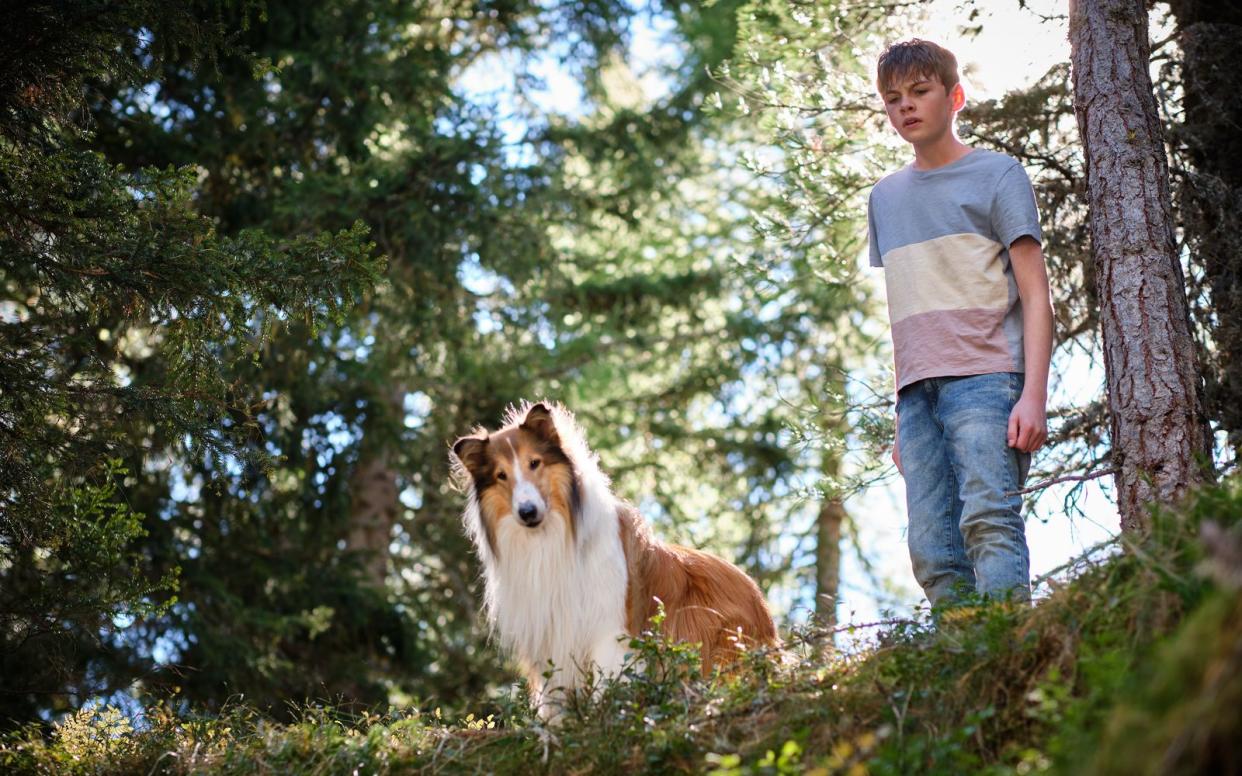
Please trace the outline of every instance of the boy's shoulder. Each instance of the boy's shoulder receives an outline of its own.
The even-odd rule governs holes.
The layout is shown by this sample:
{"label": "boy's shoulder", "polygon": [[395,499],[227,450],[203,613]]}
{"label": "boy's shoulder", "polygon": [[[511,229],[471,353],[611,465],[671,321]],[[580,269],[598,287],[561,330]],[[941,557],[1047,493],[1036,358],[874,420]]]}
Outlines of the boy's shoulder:
{"label": "boy's shoulder", "polygon": [[1008,154],[977,148],[953,162],[931,170],[915,170],[911,164],[884,177],[873,187],[868,200],[868,229],[872,247],[871,266],[884,266],[882,257],[894,249],[949,235],[974,234],[1004,245],[1010,245],[1018,234],[1039,235],[1037,205],[1029,179],[1019,161]]}
{"label": "boy's shoulder", "polygon": [[928,183],[953,185],[960,182],[968,186],[980,185],[987,179],[997,180],[1015,167],[1021,167],[1021,163],[1011,155],[976,146],[972,151],[950,164],[930,170],[918,170],[910,163],[881,177],[873,186],[871,196],[902,192]]}

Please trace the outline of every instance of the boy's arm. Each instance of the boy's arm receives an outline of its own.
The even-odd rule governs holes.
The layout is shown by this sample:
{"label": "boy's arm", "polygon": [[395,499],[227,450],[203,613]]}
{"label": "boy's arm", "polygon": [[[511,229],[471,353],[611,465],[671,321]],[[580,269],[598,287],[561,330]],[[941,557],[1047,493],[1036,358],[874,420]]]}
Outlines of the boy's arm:
{"label": "boy's arm", "polygon": [[1047,388],[1053,333],[1053,322],[1049,285],[1040,243],[1031,236],[1023,236],[1014,241],[1008,251],[1022,306],[1025,373],[1024,391],[1010,415],[1008,430],[1008,445],[1025,452],[1033,452],[1043,445],[1047,437],[1047,422],[1046,418]]}

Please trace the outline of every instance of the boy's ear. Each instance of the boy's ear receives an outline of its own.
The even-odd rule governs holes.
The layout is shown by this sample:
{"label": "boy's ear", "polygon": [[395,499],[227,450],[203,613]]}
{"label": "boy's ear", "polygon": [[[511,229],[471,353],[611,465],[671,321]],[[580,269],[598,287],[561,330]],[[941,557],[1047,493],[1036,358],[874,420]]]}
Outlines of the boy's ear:
{"label": "boy's ear", "polygon": [[951,103],[952,111],[956,113],[964,107],[965,101],[964,89],[960,81],[953,86],[949,93]]}
{"label": "boy's ear", "polygon": [[520,427],[531,433],[540,440],[559,445],[559,437],[556,430],[551,410],[545,403],[540,402],[529,409]]}
{"label": "boy's ear", "polygon": [[453,453],[470,474],[475,474],[483,469],[487,462],[488,452],[488,439],[484,437],[471,436],[458,439],[453,446]]}

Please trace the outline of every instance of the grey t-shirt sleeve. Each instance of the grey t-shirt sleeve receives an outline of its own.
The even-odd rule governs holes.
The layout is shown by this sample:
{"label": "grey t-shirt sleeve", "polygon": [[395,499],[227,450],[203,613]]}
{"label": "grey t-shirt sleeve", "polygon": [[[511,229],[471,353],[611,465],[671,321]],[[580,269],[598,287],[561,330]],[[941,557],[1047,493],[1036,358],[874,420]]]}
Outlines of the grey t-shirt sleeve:
{"label": "grey t-shirt sleeve", "polygon": [[1001,177],[998,182],[991,209],[991,220],[994,233],[1006,248],[1022,236],[1029,236],[1042,243],[1042,237],[1035,198],[1032,186],[1026,172],[1020,163],[1015,162]]}
{"label": "grey t-shirt sleeve", "polygon": [[875,218],[873,203],[874,191],[868,198],[867,214],[868,226],[868,240],[870,259],[870,266],[875,267],[882,267],[883,263],[878,244],[878,236],[876,231]]}

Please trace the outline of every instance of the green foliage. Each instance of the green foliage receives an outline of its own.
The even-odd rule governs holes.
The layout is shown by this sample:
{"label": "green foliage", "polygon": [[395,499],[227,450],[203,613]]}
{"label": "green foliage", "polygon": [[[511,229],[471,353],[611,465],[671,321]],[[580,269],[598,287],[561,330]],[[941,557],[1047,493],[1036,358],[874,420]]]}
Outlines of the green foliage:
{"label": "green foliage", "polygon": [[[174,690],[185,705],[134,739],[154,743],[116,756],[121,764],[180,747],[184,708],[201,709],[195,744],[211,729],[242,771],[255,753],[332,770],[358,753],[355,739],[413,726],[403,758],[496,756],[519,771],[543,748],[533,737],[436,721],[296,721],[300,703],[329,703],[342,714],[430,697],[458,707],[512,681],[477,621],[477,569],[458,521],[462,496],[448,488],[445,442],[522,398],[557,397],[577,412],[621,495],[637,500],[664,536],[730,552],[763,582],[805,588],[815,569],[781,540],[808,529],[808,499],[828,501],[883,474],[876,455],[891,436],[886,393],[852,368],[880,348],[856,265],[865,186],[892,161],[860,56],[892,28],[880,5],[787,3],[631,4],[308,2],[130,3],[28,4],[0,34],[0,49],[22,53],[0,63],[0,611],[4,676],[30,679],[5,696],[0,718],[25,720],[67,712],[102,694],[130,692],[152,708]],[[864,665],[833,666],[866,724],[833,728],[814,709],[828,676],[754,665],[755,676],[712,682],[676,665],[685,656],[666,644],[626,686],[601,695],[614,727],[573,720],[548,751],[565,768],[603,756],[617,768],[714,766],[770,772],[817,761],[830,771],[944,762],[946,768],[1019,761],[978,743],[998,730],[1043,730],[1091,719],[1133,662],[1127,631],[1087,606],[1100,641],[1075,666],[1035,659],[1038,714],[1020,718],[986,686],[969,688],[988,703],[952,706],[942,726],[925,709],[944,694],[907,685],[925,674],[938,682],[1034,654],[1008,642],[1028,617],[998,614],[963,625],[985,652],[902,628]],[[1057,222],[1048,243],[1069,268],[1083,252],[1073,146],[1057,122],[1069,103],[1057,70],[1029,94],[978,107],[970,118],[981,141],[1045,163],[1041,195]],[[648,101],[622,51],[636,12],[673,22],[677,60],[663,65],[670,92]],[[583,116],[540,116],[522,97],[549,58],[584,77]],[[500,105],[464,91],[461,73],[497,61],[513,68],[525,135],[515,142]],[[1164,593],[1189,606],[1201,582],[1181,570],[1159,577]],[[1095,455],[1102,413],[1083,414],[1082,455]],[[509,700],[488,702],[503,727],[531,723]],[[1081,304],[1062,316],[1078,334],[1093,324]],[[1071,750],[1071,740],[1033,751],[1031,764]],[[1089,268],[1055,275],[1070,289],[1089,283]],[[881,704],[870,699],[864,674],[891,692]],[[696,718],[701,702],[729,713]],[[599,753],[598,736],[621,744]]]}
{"label": "green foliage", "polygon": [[[343,699],[362,708],[413,697],[472,698],[510,679],[477,621],[477,568],[459,524],[462,496],[448,488],[445,442],[479,423],[494,424],[511,401],[546,396],[563,400],[579,415],[621,494],[639,501],[668,537],[729,551],[765,581],[782,578],[789,565],[776,531],[802,505],[791,498],[809,461],[798,446],[785,444],[789,404],[763,386],[793,372],[815,369],[823,349],[817,321],[854,299],[843,283],[798,300],[738,269],[732,257],[751,254],[750,214],[733,199],[740,182],[716,137],[732,120],[699,111],[714,67],[734,51],[738,2],[636,9],[624,3],[396,4],[376,1],[351,4],[268,2],[256,23],[232,11],[219,16],[235,47],[198,71],[188,51],[162,58],[143,84],[104,82],[87,98],[96,147],[111,161],[151,169],[193,164],[195,206],[223,237],[341,232],[361,220],[388,261],[375,291],[341,295],[354,305],[327,321],[259,313],[246,326],[192,332],[220,359],[222,384],[246,388],[247,400],[214,417],[243,441],[231,457],[183,449],[175,430],[133,428],[129,500],[155,519],[141,547],[153,574],[180,573],[179,600],[127,630],[127,655],[148,668],[141,690],[177,686],[189,700],[218,710],[233,692],[275,715],[285,715],[287,699]],[[526,136],[515,146],[496,106],[466,91],[459,75],[473,63],[515,63],[520,98],[542,50],[587,78],[583,118],[529,116]],[[643,97],[621,47],[635,13],[660,14],[682,56],[666,66],[670,93],[653,102]],[[177,373],[156,353],[133,372],[135,389]],[[264,271],[275,289],[295,286],[305,272]]]}
{"label": "green foliage", "polygon": [[1159,513],[1154,534],[1125,553],[1084,560],[1079,572],[1033,609],[1000,605],[961,609],[935,629],[913,620],[882,631],[871,648],[859,654],[818,657],[824,633],[792,633],[784,653],[751,653],[731,671],[702,677],[694,650],[649,636],[633,641],[624,681],[582,694],[557,726],[546,728],[533,719],[520,696],[498,695],[482,711],[457,717],[434,710],[351,717],[326,707],[306,707],[296,722],[279,726],[239,705],[213,718],[159,705],[135,725],[107,708],[68,717],[47,742],[32,731],[11,734],[0,748],[0,764],[18,772],[65,771],[107,773],[137,769],[168,773],[376,772],[485,770],[496,773],[555,772],[654,772],[887,774],[926,773],[1228,772],[1237,765],[1239,671],[1237,661],[1242,545],[1242,486],[1236,481],[1197,494],[1179,514]]}
{"label": "green foliage", "polygon": [[[712,73],[719,87],[704,109],[732,121],[728,139],[732,164],[750,175],[730,198],[747,209],[752,248],[737,259],[734,270],[751,289],[758,331],[743,331],[742,359],[759,350],[752,378],[768,420],[783,427],[782,446],[795,450],[793,475],[779,483],[793,482],[797,497],[779,520],[784,536],[797,535],[806,550],[793,553],[782,576],[767,575],[805,593],[794,605],[831,619],[840,552],[824,543],[856,533],[840,501],[892,471],[882,451],[891,443],[891,408],[883,332],[870,324],[880,313],[858,261],[864,249],[866,190],[891,162],[891,154],[876,141],[877,112],[860,52],[872,48],[891,26],[873,7],[846,3],[795,4],[759,1],[746,3],[738,12],[738,51]],[[757,534],[748,544],[773,553],[771,535]],[[770,480],[753,482],[757,489],[772,487]],[[778,358],[764,352],[779,349]]]}
{"label": "green foliage", "polygon": [[[734,51],[738,2],[638,9],[627,3],[201,3],[176,6],[136,1],[28,6],[0,34],[19,55],[1,63],[0,166],[3,202],[5,423],[0,438],[13,563],[6,615],[20,622],[41,616],[20,601],[92,602],[86,591],[121,589],[78,575],[80,587],[52,585],[38,545],[80,517],[46,520],[53,488],[116,486],[144,530],[114,534],[124,560],[91,567],[123,579],[155,580],[59,633],[73,644],[73,668],[29,685],[3,716],[24,719],[74,708],[96,693],[170,691],[217,711],[233,693],[278,716],[289,699],[335,699],[362,707],[419,696],[472,697],[507,678],[476,621],[477,571],[458,521],[462,498],[447,486],[445,441],[481,422],[494,423],[509,402],[546,395],[566,400],[584,420],[622,494],[639,500],[671,533],[723,548],[742,545],[742,561],[772,578],[783,572],[784,557],[771,551],[798,471],[800,452],[782,444],[784,407],[775,396],[745,407],[761,377],[814,358],[796,344],[814,336],[813,309],[768,313],[780,292],[732,269],[729,256],[748,251],[747,212],[729,203],[736,184],[713,136],[727,121],[699,112],[714,67]],[[519,111],[541,56],[585,76],[584,118],[524,116],[528,134],[515,146],[497,105],[465,91],[460,77],[472,64],[516,63]],[[636,13],[658,14],[682,56],[664,65],[669,94],[649,102],[623,52]],[[35,676],[33,653],[11,652],[5,673]],[[121,459],[124,476],[106,475],[100,462]]]}
{"label": "green foliage", "polygon": [[199,171],[190,166],[119,166],[94,147],[90,123],[83,120],[81,95],[99,81],[118,89],[136,87],[170,56],[185,56],[188,66],[211,62],[226,45],[210,4],[189,10],[149,2],[26,5],[5,21],[5,50],[25,52],[0,67],[0,213],[0,523],[0,658],[6,678],[0,720],[27,719],[124,687],[142,668],[122,647],[123,631],[134,618],[159,616],[175,604],[179,566],[154,564],[143,546],[159,504],[136,505],[132,486],[167,453],[262,464],[264,456],[247,453],[258,392],[231,380],[233,362],[252,358],[279,319],[298,319],[315,329],[340,316],[376,280],[382,264],[360,222],[332,234],[321,230],[221,234],[197,206]]}

